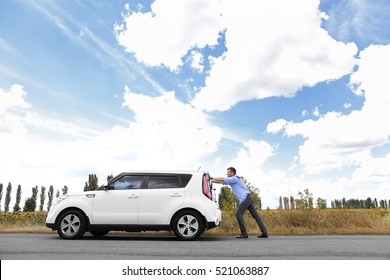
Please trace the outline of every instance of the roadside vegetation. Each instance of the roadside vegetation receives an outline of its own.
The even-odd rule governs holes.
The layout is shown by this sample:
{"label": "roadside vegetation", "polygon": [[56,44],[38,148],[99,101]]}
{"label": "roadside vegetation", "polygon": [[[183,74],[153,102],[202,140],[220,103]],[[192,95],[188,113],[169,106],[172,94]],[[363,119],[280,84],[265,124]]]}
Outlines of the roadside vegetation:
{"label": "roadside vegetation", "polygon": [[[312,209],[310,210],[261,210],[259,213],[270,235],[317,235],[332,234],[390,234],[390,210],[388,209]],[[223,221],[222,226],[212,230],[210,234],[221,235],[232,235],[240,233],[234,210],[223,211]],[[256,223],[249,213],[246,213],[245,220],[249,234],[256,235],[260,233]]]}
{"label": "roadside vegetation", "polygon": [[[337,234],[390,234],[390,209],[332,209],[290,210],[261,210],[259,212],[271,236],[272,235],[303,235],[308,234],[312,235]],[[0,212],[0,232],[5,233],[52,233],[53,231],[45,226],[45,219],[48,212]],[[221,226],[206,232],[206,235],[234,235],[239,233],[238,226],[234,210],[225,210],[223,213],[223,221]],[[256,235],[260,233],[255,222],[247,213],[245,218],[249,234]],[[155,234],[151,232],[147,234]]]}

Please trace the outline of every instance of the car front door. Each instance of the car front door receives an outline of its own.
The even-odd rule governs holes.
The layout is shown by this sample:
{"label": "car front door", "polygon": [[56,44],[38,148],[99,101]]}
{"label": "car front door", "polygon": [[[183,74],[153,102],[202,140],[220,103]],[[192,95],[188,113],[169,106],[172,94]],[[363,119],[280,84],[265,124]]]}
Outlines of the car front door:
{"label": "car front door", "polygon": [[108,186],[107,190],[103,190],[96,193],[94,201],[92,220],[91,222],[94,224],[125,225],[137,225],[139,221],[138,217],[140,202],[143,190],[141,188],[144,179],[144,175],[124,175],[124,176],[113,182]]}

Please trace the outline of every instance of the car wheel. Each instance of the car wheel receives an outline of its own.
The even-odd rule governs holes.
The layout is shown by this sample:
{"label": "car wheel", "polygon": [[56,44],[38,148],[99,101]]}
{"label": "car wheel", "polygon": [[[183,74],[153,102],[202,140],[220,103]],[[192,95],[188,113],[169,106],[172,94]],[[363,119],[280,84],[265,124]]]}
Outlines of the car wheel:
{"label": "car wheel", "polygon": [[70,210],[63,213],[58,221],[57,230],[57,231],[60,236],[61,237],[65,239],[76,239],[81,238],[84,234],[86,230],[86,221],[85,217],[80,211],[74,210]]}
{"label": "car wheel", "polygon": [[101,237],[107,235],[109,232],[109,230],[94,230],[89,232],[91,233],[91,234],[97,237]]}
{"label": "car wheel", "polygon": [[183,240],[188,240],[188,241],[197,239],[204,231],[204,224],[202,219],[199,214],[193,211],[183,211],[176,216],[173,222],[173,229],[175,234],[178,239]]}

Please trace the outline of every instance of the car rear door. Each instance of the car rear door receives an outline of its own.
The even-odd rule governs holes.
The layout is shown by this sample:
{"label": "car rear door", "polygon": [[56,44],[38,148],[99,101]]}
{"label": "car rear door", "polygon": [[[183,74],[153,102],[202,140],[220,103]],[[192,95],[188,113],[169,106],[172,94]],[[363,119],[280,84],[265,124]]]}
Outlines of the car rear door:
{"label": "car rear door", "polygon": [[169,218],[172,212],[173,212],[180,208],[184,201],[186,188],[185,187],[192,175],[182,174],[150,174],[148,177],[145,189],[143,191],[142,199],[140,204],[139,213],[139,223],[142,225],[167,225],[169,222]]}

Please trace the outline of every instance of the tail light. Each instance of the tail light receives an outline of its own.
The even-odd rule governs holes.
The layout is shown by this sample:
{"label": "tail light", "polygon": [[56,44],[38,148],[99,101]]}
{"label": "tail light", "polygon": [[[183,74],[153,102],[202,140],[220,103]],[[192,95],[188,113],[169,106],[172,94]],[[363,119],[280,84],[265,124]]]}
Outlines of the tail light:
{"label": "tail light", "polygon": [[209,178],[207,174],[204,174],[203,177],[203,181],[202,185],[203,189],[203,194],[211,200],[212,200],[211,186],[209,184]]}

